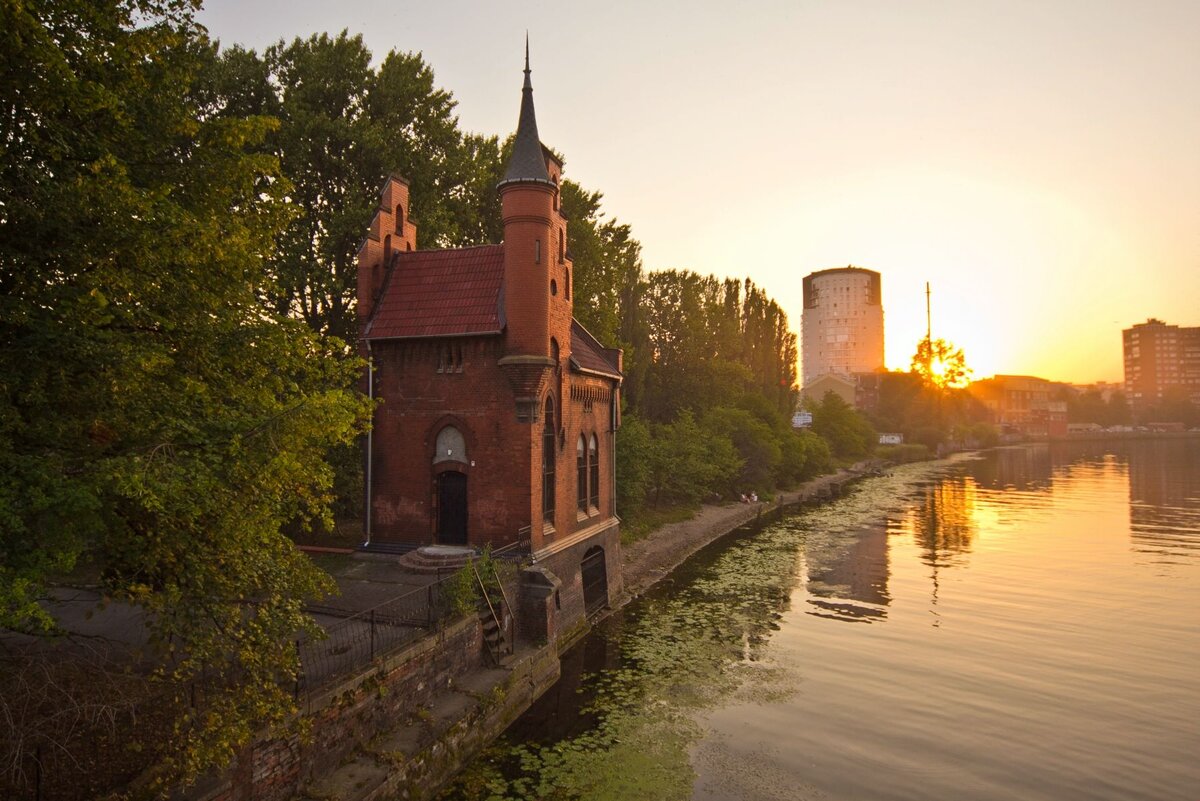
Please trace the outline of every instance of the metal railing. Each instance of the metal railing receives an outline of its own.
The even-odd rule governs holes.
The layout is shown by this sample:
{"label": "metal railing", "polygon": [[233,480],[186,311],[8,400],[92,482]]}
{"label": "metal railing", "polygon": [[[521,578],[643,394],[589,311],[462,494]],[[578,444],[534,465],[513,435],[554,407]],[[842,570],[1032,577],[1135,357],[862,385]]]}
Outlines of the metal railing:
{"label": "metal railing", "polygon": [[330,607],[310,606],[305,609],[315,615],[342,617],[340,621],[325,628],[326,638],[298,640],[296,646],[300,662],[300,671],[295,684],[295,697],[312,693],[344,676],[354,673],[374,660],[420,639],[430,632],[444,627],[455,614],[446,590],[452,574],[439,577],[435,582],[391,599],[366,610],[351,612]]}

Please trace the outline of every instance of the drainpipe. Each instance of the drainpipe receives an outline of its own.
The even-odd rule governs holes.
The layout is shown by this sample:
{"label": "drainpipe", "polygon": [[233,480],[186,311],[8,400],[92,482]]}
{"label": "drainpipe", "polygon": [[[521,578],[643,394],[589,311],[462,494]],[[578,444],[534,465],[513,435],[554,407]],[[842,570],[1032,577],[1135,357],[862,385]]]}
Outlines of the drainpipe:
{"label": "drainpipe", "polygon": [[364,480],[365,488],[364,529],[365,536],[364,547],[370,545],[372,530],[372,477],[373,453],[374,395],[373,358],[371,352],[370,340],[365,340],[368,358],[368,396],[372,404],[372,414],[367,436],[366,459]]}

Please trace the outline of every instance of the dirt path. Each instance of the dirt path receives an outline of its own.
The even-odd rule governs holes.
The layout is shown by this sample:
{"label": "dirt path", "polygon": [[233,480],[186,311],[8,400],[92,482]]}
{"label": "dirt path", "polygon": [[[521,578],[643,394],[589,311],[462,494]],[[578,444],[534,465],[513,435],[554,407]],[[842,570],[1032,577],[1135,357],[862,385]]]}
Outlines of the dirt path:
{"label": "dirt path", "polygon": [[818,495],[824,487],[859,476],[867,464],[859,463],[850,468],[806,482],[797,488],[780,494],[774,501],[746,504],[704,505],[692,519],[665,525],[638,541],[622,548],[623,560],[624,597],[613,605],[618,606],[638,596],[677,567],[698,550],[742,525],[752,521],[761,514],[773,513],[781,505],[789,505]]}

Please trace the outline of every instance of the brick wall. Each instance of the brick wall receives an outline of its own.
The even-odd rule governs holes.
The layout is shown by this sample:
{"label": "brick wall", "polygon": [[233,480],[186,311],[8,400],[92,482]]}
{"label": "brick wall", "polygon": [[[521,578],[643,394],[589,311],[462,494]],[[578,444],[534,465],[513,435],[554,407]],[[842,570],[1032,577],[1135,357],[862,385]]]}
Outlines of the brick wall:
{"label": "brick wall", "polygon": [[[512,542],[530,519],[530,480],[536,427],[516,420],[511,391],[497,363],[504,345],[498,336],[457,339],[453,345],[461,350],[461,372],[438,372],[438,350],[443,343],[436,340],[383,342],[373,346],[378,394],[383,400],[375,415],[373,445],[372,539],[434,542],[436,529],[436,472],[451,468],[467,475],[469,541],[474,544]],[[453,425],[463,434],[466,446],[465,461],[433,463],[437,433],[446,425]]]}
{"label": "brick wall", "polygon": [[295,798],[302,783],[337,766],[361,744],[406,720],[418,707],[429,702],[434,693],[481,664],[482,633],[478,618],[473,616],[447,628],[440,636],[427,638],[386,660],[372,670],[336,686],[312,699],[302,713],[312,728],[309,741],[297,735],[282,738],[266,735],[239,754],[229,772],[215,789],[194,797],[207,801],[285,801]]}

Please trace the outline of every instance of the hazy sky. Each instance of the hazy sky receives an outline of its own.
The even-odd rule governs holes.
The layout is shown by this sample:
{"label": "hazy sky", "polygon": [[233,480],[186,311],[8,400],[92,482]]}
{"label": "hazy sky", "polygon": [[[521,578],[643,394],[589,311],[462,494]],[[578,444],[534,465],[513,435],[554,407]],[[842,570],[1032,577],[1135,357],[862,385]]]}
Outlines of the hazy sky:
{"label": "hazy sky", "polygon": [[905,368],[924,329],[924,281],[933,282],[933,331],[963,347],[976,376],[1021,372],[1068,381],[1122,380],[1120,329],[1153,315],[1176,324],[1200,325],[1200,2],[893,1],[761,2],[601,2],[294,0],[286,5],[248,0],[208,0],[200,19],[221,42],[255,47],[323,31],[361,33],[378,60],[390,49],[423,52],[441,86],[453,92],[464,129],[504,136],[516,128],[525,30],[530,33],[535,94],[541,139],[565,155],[568,176],[605,195],[608,213],[632,225],[649,269],[682,268],[721,275],[749,275],[781,303],[799,334],[802,276],[816,270],[853,263],[883,274],[888,367]]}

